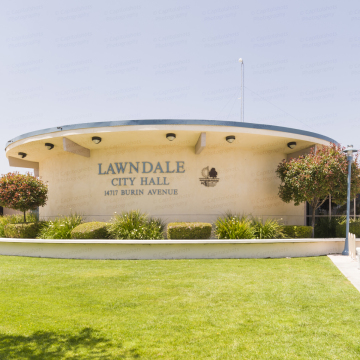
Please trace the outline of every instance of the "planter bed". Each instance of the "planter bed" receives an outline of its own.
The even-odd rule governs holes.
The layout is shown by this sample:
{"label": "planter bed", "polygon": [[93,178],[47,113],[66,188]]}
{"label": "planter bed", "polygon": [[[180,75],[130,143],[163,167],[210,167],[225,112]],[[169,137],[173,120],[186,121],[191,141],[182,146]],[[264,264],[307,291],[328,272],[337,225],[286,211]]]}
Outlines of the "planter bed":
{"label": "planter bed", "polygon": [[[212,259],[239,258],[273,258],[318,256],[342,252],[344,245],[344,238],[318,239],[302,239],[246,240],[97,240],[62,240],[20,239],[0,238],[0,255],[77,259],[120,259],[124,260],[137,259]],[[360,240],[357,245],[360,246]]]}

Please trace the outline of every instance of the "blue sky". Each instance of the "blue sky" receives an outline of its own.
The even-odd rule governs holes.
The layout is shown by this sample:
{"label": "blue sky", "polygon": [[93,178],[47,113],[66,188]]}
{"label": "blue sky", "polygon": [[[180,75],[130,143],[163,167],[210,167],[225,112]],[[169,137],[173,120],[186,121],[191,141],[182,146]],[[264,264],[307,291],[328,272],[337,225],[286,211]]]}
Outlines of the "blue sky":
{"label": "blue sky", "polygon": [[[127,1],[3,1],[0,16],[1,71],[0,92],[0,139],[3,146],[10,139],[24,133],[44,128],[78,123],[127,119],[147,119],[158,118],[240,120],[240,57],[244,59],[245,71],[245,122],[279,125],[317,132],[335,139],[344,145],[351,144],[360,149],[360,55],[360,1],[304,1],[300,2],[266,1],[241,2],[237,1]],[[1,174],[11,170],[4,153],[0,160]]]}

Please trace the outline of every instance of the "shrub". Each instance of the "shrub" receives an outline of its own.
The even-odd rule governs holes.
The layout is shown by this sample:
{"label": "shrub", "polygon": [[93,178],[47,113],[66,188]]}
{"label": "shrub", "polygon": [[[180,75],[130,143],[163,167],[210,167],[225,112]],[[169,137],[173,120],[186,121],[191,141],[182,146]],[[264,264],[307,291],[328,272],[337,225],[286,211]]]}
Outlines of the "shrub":
{"label": "shrub", "polygon": [[[315,215],[316,211],[321,205],[331,194],[331,198],[335,203],[340,204],[346,202],[347,196],[347,188],[348,160],[343,147],[332,143],[330,146],[325,146],[313,147],[309,154],[295,158],[288,161],[284,159],[278,166],[276,173],[281,181],[279,188],[279,196],[284,202],[288,203],[294,200],[294,205],[297,206],[307,201],[312,209],[311,225],[315,228]],[[360,166],[358,162],[359,157],[356,153],[355,158],[350,167],[351,175],[351,200],[360,192]]]}
{"label": "shrub", "polygon": [[4,229],[5,235],[8,238],[25,238],[32,239],[36,238],[39,232],[41,227],[43,224],[43,222],[36,222],[34,223],[18,223],[12,224],[10,223],[6,225]]}
{"label": "shrub", "polygon": [[109,236],[108,230],[109,224],[104,222],[89,222],[78,225],[71,232],[71,238],[74,239],[107,239]]}
{"label": "shrub", "polygon": [[312,227],[310,226],[302,226],[288,225],[284,225],[283,227],[283,231],[286,236],[290,238],[311,238],[312,236]]}
{"label": "shrub", "polygon": [[[5,232],[5,227],[7,224],[11,224],[22,223],[24,219],[23,220],[23,215],[7,215],[5,216],[0,216],[0,238],[2,238],[6,237]],[[35,214],[31,213],[27,213],[26,216],[26,221],[30,223],[35,222],[37,222],[37,218]]]}
{"label": "shrub", "polygon": [[39,179],[29,173],[24,175],[16,172],[14,173],[9,173],[1,176],[0,181],[0,206],[6,207],[22,211],[24,214],[23,218],[26,223],[26,211],[31,210],[35,210],[40,206],[44,206],[47,200],[48,186]]}
{"label": "shrub", "polygon": [[261,219],[259,219],[253,218],[252,221],[251,226],[252,226],[254,230],[254,234],[256,239],[277,239],[284,238],[285,236],[283,229],[283,225],[279,224],[278,221],[271,219],[267,219],[265,223],[263,223]]}
{"label": "shrub", "polygon": [[75,214],[68,216],[60,217],[56,218],[52,221],[47,221],[41,229],[38,235],[38,238],[43,239],[71,239],[71,231],[77,226],[81,224],[83,220],[82,216]]}
{"label": "shrub", "polygon": [[118,239],[150,240],[160,239],[164,239],[164,234],[165,224],[159,219],[148,218],[147,215],[142,213],[138,210],[134,210],[129,212],[123,212],[121,215],[117,214],[113,217],[109,226],[109,231],[111,238]]}
{"label": "shrub", "polygon": [[216,220],[215,225],[215,234],[218,239],[251,239],[255,238],[255,232],[253,226],[252,228],[251,220],[244,216],[235,215],[228,213],[224,217],[220,217]]}
{"label": "shrub", "polygon": [[0,236],[1,238],[5,238],[6,237],[5,232],[5,227],[8,223],[9,225],[9,220],[7,216],[1,216],[0,219]]}
{"label": "shrub", "polygon": [[332,218],[328,217],[324,217],[322,218],[318,218],[315,224],[315,229],[314,234],[315,232],[315,238],[335,238],[336,236],[336,227],[338,223],[338,219],[333,217]]}
{"label": "shrub", "polygon": [[206,239],[210,238],[212,229],[212,225],[210,223],[190,222],[175,222],[173,223],[169,223],[167,227],[167,235],[168,239]]}
{"label": "shrub", "polygon": [[[349,229],[350,233],[354,233],[357,238],[360,237],[360,221],[358,220],[355,221],[350,219],[349,225]],[[346,236],[346,217],[345,220],[336,225],[336,237],[338,237],[345,238]]]}

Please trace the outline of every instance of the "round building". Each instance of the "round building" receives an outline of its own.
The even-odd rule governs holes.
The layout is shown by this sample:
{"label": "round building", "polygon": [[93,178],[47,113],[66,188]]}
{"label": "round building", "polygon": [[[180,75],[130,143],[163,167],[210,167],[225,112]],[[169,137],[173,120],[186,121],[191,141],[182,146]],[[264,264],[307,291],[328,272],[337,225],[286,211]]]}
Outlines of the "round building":
{"label": "round building", "polygon": [[133,120],[129,121],[100,122],[70,125],[31,132],[10,140],[6,145],[6,155],[11,166],[34,169],[35,174],[49,184],[49,198],[46,206],[39,209],[40,217],[47,219],[72,213],[82,214],[88,220],[107,221],[116,213],[137,209],[154,217],[161,217],[165,222],[176,221],[200,221],[213,222],[218,216],[227,212],[280,219],[285,223],[295,225],[305,225],[305,205],[296,206],[282,202],[278,196],[279,179],[274,171],[282,160],[306,154],[314,147],[336,143],[333,139],[314,133],[285,127],[226,121],[200,120]]}

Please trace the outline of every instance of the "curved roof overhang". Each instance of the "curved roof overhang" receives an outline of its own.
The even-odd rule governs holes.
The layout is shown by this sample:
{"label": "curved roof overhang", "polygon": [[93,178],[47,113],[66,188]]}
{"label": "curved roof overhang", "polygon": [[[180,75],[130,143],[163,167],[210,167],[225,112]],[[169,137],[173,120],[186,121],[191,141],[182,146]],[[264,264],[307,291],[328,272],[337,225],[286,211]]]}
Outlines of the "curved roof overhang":
{"label": "curved roof overhang", "polygon": [[[317,144],[326,145],[337,142],[331,138],[312,132],[279,126],[228,121],[208,120],[151,119],[153,120],[128,120],[67,125],[35,131],[21,135],[7,142],[6,147],[6,156],[10,158],[18,157],[18,151],[27,153],[26,161],[33,162],[38,162],[51,155],[64,151],[64,138],[90,151],[120,146],[130,147],[135,146],[196,146],[201,133],[207,133],[206,146],[230,146],[225,140],[226,135],[236,135],[236,141],[230,145],[234,148],[240,148],[256,151],[263,151],[276,149],[286,154],[290,154]],[[177,136],[176,141],[170,142],[165,138],[166,132],[176,132]],[[91,137],[98,135],[104,140],[97,145],[92,142]],[[285,145],[290,141],[294,141],[298,143],[295,149],[290,149]],[[50,151],[46,150],[44,146],[47,141],[55,145],[54,149]]]}

